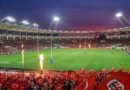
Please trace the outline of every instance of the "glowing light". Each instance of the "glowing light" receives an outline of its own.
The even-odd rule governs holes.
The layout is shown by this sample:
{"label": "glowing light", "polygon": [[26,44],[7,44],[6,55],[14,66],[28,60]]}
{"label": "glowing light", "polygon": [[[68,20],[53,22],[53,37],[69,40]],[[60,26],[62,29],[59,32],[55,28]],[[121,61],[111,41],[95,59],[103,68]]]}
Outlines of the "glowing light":
{"label": "glowing light", "polygon": [[27,25],[31,24],[26,20],[24,20],[23,19],[22,24]]}
{"label": "glowing light", "polygon": [[79,48],[80,50],[82,46],[82,45],[80,43]]}
{"label": "glowing light", "polygon": [[88,47],[91,48],[91,44],[88,44]]}
{"label": "glowing light", "polygon": [[40,54],[39,57],[40,68],[42,71],[43,67],[44,55],[42,54]]}
{"label": "glowing light", "polygon": [[22,43],[21,47],[23,48],[24,46]]}
{"label": "glowing light", "polygon": [[33,27],[37,28],[39,25],[37,23],[33,23]]}
{"label": "glowing light", "polygon": [[58,16],[54,16],[53,21],[57,22],[61,20],[60,19]]}
{"label": "glowing light", "polygon": [[124,15],[120,12],[115,15],[118,19],[119,18],[123,16]]}
{"label": "glowing light", "polygon": [[6,19],[4,20],[6,20],[10,22],[15,22],[16,21],[13,17],[9,16],[8,16],[4,18]]}

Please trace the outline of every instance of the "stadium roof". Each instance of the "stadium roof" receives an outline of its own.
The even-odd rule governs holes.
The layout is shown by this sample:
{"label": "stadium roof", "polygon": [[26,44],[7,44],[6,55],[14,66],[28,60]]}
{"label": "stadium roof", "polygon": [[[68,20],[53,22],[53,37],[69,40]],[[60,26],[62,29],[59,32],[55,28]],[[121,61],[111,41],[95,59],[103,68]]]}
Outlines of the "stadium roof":
{"label": "stadium roof", "polygon": [[103,33],[108,32],[117,32],[121,31],[125,32],[126,31],[130,31],[130,27],[119,28],[111,29],[105,29],[101,31],[102,30],[98,31],[94,31],[90,30],[89,31],[85,30],[80,31],[79,29],[79,31],[69,30],[52,30],[42,29],[32,28],[22,27],[18,25],[10,24],[5,24],[1,23],[0,26],[0,31],[9,32],[7,31],[16,32],[33,33],[52,33],[50,32],[57,33],[90,33],[101,32],[105,32]]}

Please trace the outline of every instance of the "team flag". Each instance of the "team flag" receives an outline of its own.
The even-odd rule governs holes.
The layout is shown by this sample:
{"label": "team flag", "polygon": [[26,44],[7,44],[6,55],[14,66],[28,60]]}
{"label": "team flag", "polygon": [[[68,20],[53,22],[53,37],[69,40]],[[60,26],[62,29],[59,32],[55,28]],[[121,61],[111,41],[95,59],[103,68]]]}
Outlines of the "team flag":
{"label": "team flag", "polygon": [[122,72],[122,70],[119,70],[119,71],[111,73],[110,76],[104,79],[103,82],[99,83],[98,87],[97,85],[97,90],[130,90],[130,85],[129,87],[128,82],[130,82],[129,77],[130,75],[127,73]]}

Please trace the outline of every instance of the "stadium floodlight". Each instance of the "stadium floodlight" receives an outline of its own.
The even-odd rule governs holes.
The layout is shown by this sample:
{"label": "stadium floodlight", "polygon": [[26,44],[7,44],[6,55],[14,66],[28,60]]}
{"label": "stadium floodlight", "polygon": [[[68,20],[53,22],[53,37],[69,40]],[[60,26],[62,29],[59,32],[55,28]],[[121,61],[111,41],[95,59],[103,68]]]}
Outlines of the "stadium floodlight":
{"label": "stadium floodlight", "polygon": [[37,23],[33,23],[32,25],[33,27],[38,28],[39,26]]}
{"label": "stadium floodlight", "polygon": [[57,16],[54,16],[53,19],[54,22],[59,22],[60,20],[61,19]]}
{"label": "stadium floodlight", "polygon": [[7,20],[7,21],[12,23],[16,21],[15,18],[11,17],[12,16],[8,16],[6,17],[2,20]]}
{"label": "stadium floodlight", "polygon": [[[127,19],[123,14],[124,13],[118,12],[120,13],[115,14],[115,17],[117,17],[120,23],[121,23],[124,27],[127,22],[127,25],[130,25],[130,23]],[[123,22],[120,18],[124,19],[124,20],[126,23]]]}
{"label": "stadium floodlight", "polygon": [[24,25],[29,25],[30,24],[27,20],[23,20],[21,23]]}
{"label": "stadium floodlight", "polygon": [[117,13],[114,15],[118,18],[122,17],[124,15],[120,12],[118,13]]}
{"label": "stadium floodlight", "polygon": [[91,48],[91,44],[88,44],[88,48]]}

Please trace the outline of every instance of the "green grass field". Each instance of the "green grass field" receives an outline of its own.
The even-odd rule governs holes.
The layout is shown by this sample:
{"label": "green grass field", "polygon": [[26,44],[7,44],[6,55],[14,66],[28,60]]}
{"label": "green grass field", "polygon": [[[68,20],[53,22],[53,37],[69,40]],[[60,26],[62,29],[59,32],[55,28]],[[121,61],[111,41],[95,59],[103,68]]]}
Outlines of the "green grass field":
{"label": "green grass field", "polygon": [[[44,63],[43,62],[44,68],[44,69],[55,70],[66,70],[70,69],[73,70],[77,70],[81,68],[88,70],[90,69],[99,70],[103,68],[107,68],[105,69],[110,70],[113,65],[116,69],[124,68],[122,69],[128,70],[126,69],[130,68],[130,56],[126,53],[120,50],[108,50],[90,49],[86,50],[72,49],[53,49],[54,64],[50,64],[50,50],[48,49],[46,50],[40,51],[41,54],[42,52],[45,56]],[[22,65],[21,54],[16,54],[12,55],[0,56],[0,67],[20,68],[22,68]],[[25,68],[30,69],[38,69],[39,67],[38,59],[37,55],[37,51],[32,51],[34,52],[25,52]]]}

